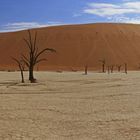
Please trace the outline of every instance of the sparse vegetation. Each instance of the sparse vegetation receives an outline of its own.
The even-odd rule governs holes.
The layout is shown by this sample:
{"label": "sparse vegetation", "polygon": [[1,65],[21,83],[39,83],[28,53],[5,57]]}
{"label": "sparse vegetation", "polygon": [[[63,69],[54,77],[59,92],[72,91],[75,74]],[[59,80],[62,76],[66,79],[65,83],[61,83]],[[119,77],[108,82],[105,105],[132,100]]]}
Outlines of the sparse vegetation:
{"label": "sparse vegetation", "polygon": [[41,55],[46,52],[56,52],[56,50],[51,48],[45,48],[41,50],[39,50],[39,46],[37,46],[37,31],[35,34],[34,38],[32,37],[31,32],[32,31],[28,30],[28,39],[24,39],[25,42],[28,49],[27,52],[28,56],[26,56],[23,54],[21,54],[22,59],[26,65],[29,71],[29,79],[31,83],[36,82],[36,79],[34,77],[34,69],[35,65],[43,61],[47,61],[46,60],[45,58],[40,58]]}

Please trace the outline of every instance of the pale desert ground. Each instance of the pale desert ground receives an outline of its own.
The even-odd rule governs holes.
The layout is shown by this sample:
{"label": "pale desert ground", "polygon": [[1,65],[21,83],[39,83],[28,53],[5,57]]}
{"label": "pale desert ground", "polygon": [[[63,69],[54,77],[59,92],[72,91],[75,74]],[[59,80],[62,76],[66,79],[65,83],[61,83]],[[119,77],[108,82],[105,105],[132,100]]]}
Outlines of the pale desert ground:
{"label": "pale desert ground", "polygon": [[65,72],[61,73],[53,72],[37,72],[35,73],[38,83],[34,84],[27,83],[23,84],[20,83],[20,76],[18,72],[0,72],[0,140],[140,140],[140,72],[129,72],[127,75],[123,73],[116,73],[108,75],[108,74],[90,72],[87,76],[80,72]]}

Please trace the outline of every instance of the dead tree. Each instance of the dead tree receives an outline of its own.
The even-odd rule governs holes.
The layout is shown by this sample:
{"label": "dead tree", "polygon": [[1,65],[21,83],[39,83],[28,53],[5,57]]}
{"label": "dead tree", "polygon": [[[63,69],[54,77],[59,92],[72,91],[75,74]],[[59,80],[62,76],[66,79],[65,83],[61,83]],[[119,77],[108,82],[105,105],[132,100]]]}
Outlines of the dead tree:
{"label": "dead tree", "polygon": [[46,60],[45,58],[40,58],[41,55],[46,52],[56,52],[56,50],[51,48],[45,48],[41,50],[40,50],[38,45],[37,47],[37,31],[35,34],[34,39],[32,36],[30,30],[28,30],[28,39],[24,39],[25,42],[28,49],[27,54],[28,52],[28,56],[26,56],[23,54],[21,54],[23,60],[27,67],[29,71],[29,79],[31,83],[36,82],[36,79],[34,77],[34,69],[35,65],[43,61],[47,61]]}
{"label": "dead tree", "polygon": [[105,63],[106,65],[105,59],[99,61],[102,63],[102,72],[105,73]]}
{"label": "dead tree", "polygon": [[138,69],[140,69],[140,62],[138,65]]}
{"label": "dead tree", "polygon": [[117,65],[118,71],[119,73],[121,70],[122,65]]}
{"label": "dead tree", "polygon": [[23,60],[19,60],[15,58],[12,58],[17,64],[20,70],[21,74],[21,78],[22,78],[21,82],[24,83],[25,82],[24,79],[24,73],[23,75],[24,68],[24,64]]}
{"label": "dead tree", "polygon": [[127,63],[123,64],[125,65],[125,72],[127,75]]}
{"label": "dead tree", "polygon": [[109,68],[111,69],[111,73],[113,73],[114,67],[114,65],[113,65]]}
{"label": "dead tree", "polygon": [[85,66],[85,75],[87,75],[88,70],[88,66],[86,64]]}

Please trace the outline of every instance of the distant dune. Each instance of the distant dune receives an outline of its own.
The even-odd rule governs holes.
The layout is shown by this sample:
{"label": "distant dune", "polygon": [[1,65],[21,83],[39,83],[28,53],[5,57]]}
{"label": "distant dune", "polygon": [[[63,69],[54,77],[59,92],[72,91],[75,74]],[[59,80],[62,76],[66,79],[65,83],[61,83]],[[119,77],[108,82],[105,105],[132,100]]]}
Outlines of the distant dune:
{"label": "distant dune", "polygon": [[[43,48],[48,47],[57,49],[57,54],[52,54],[48,53],[42,57],[47,57],[48,61],[42,63],[36,67],[36,69],[43,70],[81,70],[86,64],[92,69],[97,70],[101,70],[101,63],[98,61],[105,59],[106,61],[106,66],[111,65],[122,65],[127,62],[129,70],[138,70],[140,62],[140,25],[128,24],[120,24],[102,23],[100,24],[96,24],[74,25],[69,25],[50,27],[35,29],[31,30],[33,34],[36,30],[38,33],[38,47]],[[26,53],[26,45],[22,38],[28,38],[27,31],[18,31],[20,32],[6,33],[0,33],[0,69],[2,70],[15,69],[16,67],[15,62],[11,58],[11,56],[15,57],[19,57],[19,53]]]}

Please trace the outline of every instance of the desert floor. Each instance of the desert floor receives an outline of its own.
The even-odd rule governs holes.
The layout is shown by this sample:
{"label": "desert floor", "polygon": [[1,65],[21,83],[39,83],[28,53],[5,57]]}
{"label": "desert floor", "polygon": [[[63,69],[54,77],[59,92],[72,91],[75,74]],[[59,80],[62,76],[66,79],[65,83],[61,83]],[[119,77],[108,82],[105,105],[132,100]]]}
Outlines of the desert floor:
{"label": "desert floor", "polygon": [[[80,72],[65,72],[61,73],[53,72],[36,72],[35,75],[38,80],[38,83],[34,84],[27,83],[23,84],[20,83],[20,72],[0,72],[0,140],[140,140],[140,72],[129,72],[127,75],[123,73],[116,73],[108,75],[108,74],[90,72],[87,76]],[[26,79],[27,77],[27,73],[25,73]]]}

